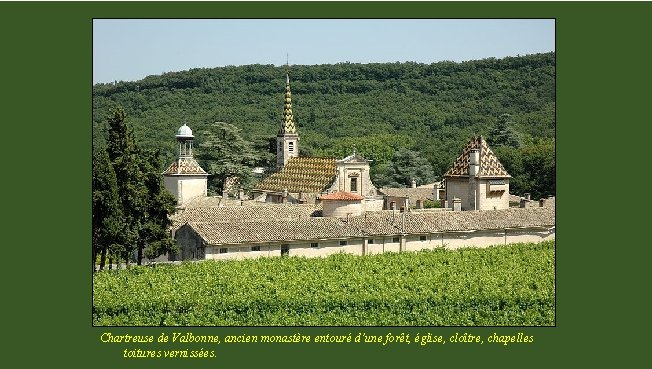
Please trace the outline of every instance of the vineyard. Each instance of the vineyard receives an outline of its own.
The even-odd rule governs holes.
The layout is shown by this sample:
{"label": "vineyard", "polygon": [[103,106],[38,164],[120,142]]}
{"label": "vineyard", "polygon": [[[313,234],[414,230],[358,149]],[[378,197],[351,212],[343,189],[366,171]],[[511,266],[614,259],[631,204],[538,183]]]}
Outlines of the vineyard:
{"label": "vineyard", "polygon": [[554,240],[537,244],[519,244],[481,249],[435,250],[363,256],[340,254],[324,258],[281,257],[231,261],[184,263],[180,265],[164,265],[133,267],[125,270],[97,272],[94,276],[93,324],[101,326],[161,326],[165,325],[216,326],[370,326],[523,326],[549,326],[555,324],[555,263]]}

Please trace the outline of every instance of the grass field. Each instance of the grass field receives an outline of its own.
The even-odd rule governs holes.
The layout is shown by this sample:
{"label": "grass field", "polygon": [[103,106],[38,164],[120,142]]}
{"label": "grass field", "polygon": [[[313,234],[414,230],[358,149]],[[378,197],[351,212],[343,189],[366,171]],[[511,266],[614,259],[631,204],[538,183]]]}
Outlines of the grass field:
{"label": "grass field", "polygon": [[554,241],[537,244],[519,244],[482,249],[436,250],[363,256],[340,254],[324,258],[275,257],[250,260],[190,262],[179,265],[163,265],[134,267],[124,270],[98,272],[94,276],[93,325],[157,326],[161,325],[222,326],[238,325],[249,326],[281,325],[286,326],[462,326],[472,325],[493,326],[549,326],[555,324],[555,264]]}

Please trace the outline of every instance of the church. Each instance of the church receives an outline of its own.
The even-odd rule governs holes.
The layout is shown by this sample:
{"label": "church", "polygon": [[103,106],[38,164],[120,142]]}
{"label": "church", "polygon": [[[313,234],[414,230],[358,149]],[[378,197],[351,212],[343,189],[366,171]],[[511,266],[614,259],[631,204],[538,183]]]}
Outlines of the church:
{"label": "church", "polygon": [[257,201],[271,203],[291,203],[295,204],[306,203],[314,204],[320,201],[321,197],[328,194],[341,191],[354,194],[363,198],[363,209],[368,210],[381,210],[383,205],[383,199],[372,182],[370,176],[370,162],[354,151],[351,155],[339,160],[330,158],[310,157],[300,157],[299,152],[299,135],[294,120],[292,108],[292,97],[289,77],[287,73],[284,100],[283,114],[277,138],[277,171],[256,185],[252,192],[253,198]]}

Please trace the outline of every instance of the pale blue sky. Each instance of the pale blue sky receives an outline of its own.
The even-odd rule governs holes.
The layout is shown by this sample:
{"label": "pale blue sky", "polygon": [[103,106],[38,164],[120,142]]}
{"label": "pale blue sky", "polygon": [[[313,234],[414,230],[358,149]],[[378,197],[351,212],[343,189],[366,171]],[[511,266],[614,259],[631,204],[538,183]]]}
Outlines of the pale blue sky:
{"label": "pale blue sky", "polygon": [[93,83],[138,80],[150,75],[201,67],[211,68],[229,65],[266,64],[284,65],[288,53],[290,64],[332,64],[340,62],[360,63],[408,61],[431,63],[444,60],[459,61],[530,54],[555,50],[555,25],[553,19],[535,20],[457,20],[435,19],[409,20],[405,19],[337,20],[297,19],[229,20],[222,19],[200,20],[93,20]]}

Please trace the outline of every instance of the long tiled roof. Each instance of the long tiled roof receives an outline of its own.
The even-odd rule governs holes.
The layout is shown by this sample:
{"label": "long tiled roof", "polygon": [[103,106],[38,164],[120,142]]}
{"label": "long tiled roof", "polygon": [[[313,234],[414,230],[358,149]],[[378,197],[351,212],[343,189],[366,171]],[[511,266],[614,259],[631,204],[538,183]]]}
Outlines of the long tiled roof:
{"label": "long tiled roof", "polygon": [[329,194],[320,197],[321,200],[330,200],[351,201],[357,201],[364,200],[364,197],[357,194],[352,193],[343,191],[340,191]]}
{"label": "long tiled roof", "polygon": [[493,177],[506,178],[510,176],[505,169],[496,156],[489,147],[486,141],[480,136],[475,136],[471,140],[464,148],[461,155],[456,159],[453,165],[444,175],[446,177],[465,176],[469,176],[469,157],[471,150],[476,149],[480,150],[480,170],[478,175],[481,177]]}
{"label": "long tiled roof", "polygon": [[325,190],[331,185],[335,178],[336,172],[335,160],[328,158],[302,157],[292,157],[288,162],[280,171],[271,175],[258,184],[254,190],[281,192],[287,189],[289,192],[294,193],[304,192],[309,193],[319,193]]}
{"label": "long tiled roof", "polygon": [[192,175],[206,175],[207,173],[201,167],[194,158],[190,157],[181,157],[176,160],[170,164],[163,174],[166,175],[177,175],[181,174]]}
{"label": "long tiled roof", "polygon": [[450,211],[407,213],[397,213],[389,211],[385,211],[349,218],[349,222],[361,229],[366,235],[389,235],[403,233],[417,234],[422,233],[431,233],[457,231],[468,231],[513,228],[551,226],[555,224],[555,207],[544,207],[542,208],[515,208],[486,211],[470,211],[454,212]]}
{"label": "long tiled roof", "polygon": [[433,187],[429,188],[383,188],[379,190],[379,191],[388,196],[403,197],[409,198],[411,205],[415,204],[417,200],[434,199],[433,192]]}
{"label": "long tiled roof", "polygon": [[220,218],[197,218],[187,223],[208,244],[214,245],[274,241],[309,240],[346,238],[367,236],[409,234],[422,234],[444,232],[468,231],[515,228],[555,226],[555,210],[552,206],[539,208],[515,208],[499,210],[454,212],[450,211],[406,213],[388,211],[368,212],[362,215],[348,218],[312,217],[300,217],[295,219],[251,218],[241,218],[237,220],[225,221]]}
{"label": "long tiled roof", "polygon": [[363,236],[361,231],[335,218],[323,218],[301,218],[291,221],[281,220],[221,222],[191,222],[187,224],[200,235],[207,244],[213,245],[246,243],[303,240],[334,239],[340,238],[359,237]]}
{"label": "long tiled roof", "polygon": [[188,222],[207,222],[211,223],[234,221],[240,221],[255,220],[264,221],[272,219],[286,219],[295,220],[299,218],[305,218],[321,216],[321,206],[300,204],[267,204],[260,206],[235,206],[213,207],[190,207],[179,211],[171,216],[172,224],[172,229],[176,229]]}

